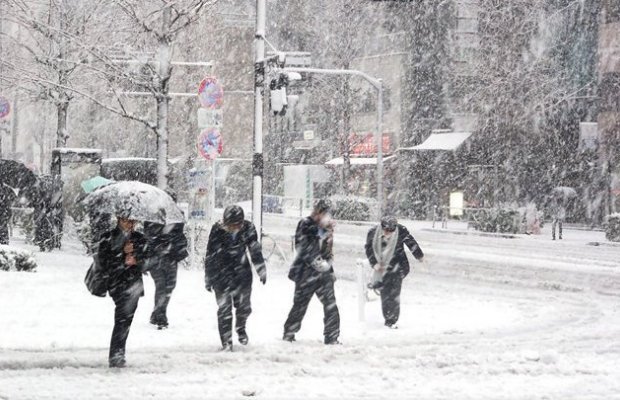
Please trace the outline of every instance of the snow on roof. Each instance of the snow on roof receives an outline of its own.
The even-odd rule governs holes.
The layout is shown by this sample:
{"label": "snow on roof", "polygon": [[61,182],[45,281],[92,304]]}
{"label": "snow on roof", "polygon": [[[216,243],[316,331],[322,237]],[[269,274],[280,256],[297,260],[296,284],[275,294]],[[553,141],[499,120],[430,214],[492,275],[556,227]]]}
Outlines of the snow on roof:
{"label": "snow on roof", "polygon": [[70,153],[91,153],[89,154],[96,153],[101,153],[102,151],[101,149],[89,148],[54,148],[53,151],[57,151],[63,154]]}
{"label": "snow on roof", "polygon": [[155,158],[151,158],[131,157],[125,157],[123,158],[107,158],[102,160],[102,163],[118,162],[131,161],[156,161],[156,159]]}
{"label": "snow on roof", "polygon": [[416,146],[404,148],[400,150],[438,150],[451,151],[455,150],[463,144],[472,134],[471,132],[452,132],[450,133],[433,133],[422,143]]}
{"label": "snow on roof", "polygon": [[[373,157],[372,158],[364,157],[350,157],[350,165],[377,165],[377,158]],[[328,165],[343,165],[344,161],[342,157],[339,157],[328,161],[324,164]],[[382,158],[384,162],[392,159],[396,156],[390,156]]]}

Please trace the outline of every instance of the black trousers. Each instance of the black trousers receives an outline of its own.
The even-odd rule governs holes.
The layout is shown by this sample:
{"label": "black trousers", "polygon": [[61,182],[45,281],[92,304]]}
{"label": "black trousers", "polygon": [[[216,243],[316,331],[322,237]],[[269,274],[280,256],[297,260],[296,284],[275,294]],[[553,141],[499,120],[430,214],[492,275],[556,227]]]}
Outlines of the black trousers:
{"label": "black trousers", "polygon": [[555,239],[556,235],[556,227],[560,228],[559,229],[559,238],[562,239],[562,237],[563,219],[555,218],[554,218],[552,222],[552,238]]}
{"label": "black trousers", "polygon": [[155,291],[154,308],[151,317],[151,321],[156,323],[161,322],[167,324],[167,308],[173,291],[176,286],[177,279],[178,267],[176,263],[171,262],[167,264],[162,263],[158,266],[150,270],[150,272],[155,284]]}
{"label": "black trousers", "polygon": [[383,316],[387,325],[395,324],[398,321],[400,313],[400,296],[402,285],[402,279],[398,273],[389,273],[384,276],[382,281],[384,285],[381,290],[381,300]]}
{"label": "black trousers", "polygon": [[112,294],[115,305],[114,325],[110,345],[109,358],[111,362],[114,359],[124,358],[127,339],[136,309],[137,309],[139,299],[143,292],[143,285],[142,280],[135,282],[135,283],[125,290]]}
{"label": "black trousers", "polygon": [[218,328],[222,346],[232,343],[233,307],[235,308],[235,328],[237,332],[245,330],[247,320],[252,311],[251,306],[251,294],[252,288],[251,283],[232,290],[221,290],[215,289],[216,300],[218,305],[217,318],[218,316]]}
{"label": "black trousers", "polygon": [[334,341],[340,336],[340,318],[335,296],[333,275],[324,273],[319,276],[313,277],[296,282],[294,296],[294,302],[284,326],[284,336],[293,335],[301,329],[301,324],[306,312],[310,301],[315,294],[322,303],[324,311],[324,337],[326,342]]}

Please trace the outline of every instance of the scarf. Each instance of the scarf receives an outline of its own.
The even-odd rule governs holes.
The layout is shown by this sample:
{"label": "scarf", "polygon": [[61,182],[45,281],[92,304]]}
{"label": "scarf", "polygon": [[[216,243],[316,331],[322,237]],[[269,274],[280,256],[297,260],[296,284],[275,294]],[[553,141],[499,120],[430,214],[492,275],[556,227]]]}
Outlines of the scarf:
{"label": "scarf", "polygon": [[[389,263],[392,259],[394,255],[398,238],[398,229],[388,238],[384,238],[382,229],[380,225],[378,225],[375,232],[373,239],[372,247],[374,252],[375,257],[379,264],[383,264],[387,267]],[[383,239],[385,239],[385,246],[382,245]]]}

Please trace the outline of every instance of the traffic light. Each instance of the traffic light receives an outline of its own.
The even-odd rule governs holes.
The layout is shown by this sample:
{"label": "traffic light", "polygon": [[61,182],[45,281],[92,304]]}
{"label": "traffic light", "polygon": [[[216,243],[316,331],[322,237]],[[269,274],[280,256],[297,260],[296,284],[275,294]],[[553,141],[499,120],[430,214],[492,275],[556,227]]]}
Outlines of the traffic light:
{"label": "traffic light", "polygon": [[289,79],[286,73],[280,73],[278,77],[271,80],[270,85],[270,107],[273,112],[275,116],[284,116],[286,113],[286,109],[288,104],[287,95],[286,89],[289,83]]}

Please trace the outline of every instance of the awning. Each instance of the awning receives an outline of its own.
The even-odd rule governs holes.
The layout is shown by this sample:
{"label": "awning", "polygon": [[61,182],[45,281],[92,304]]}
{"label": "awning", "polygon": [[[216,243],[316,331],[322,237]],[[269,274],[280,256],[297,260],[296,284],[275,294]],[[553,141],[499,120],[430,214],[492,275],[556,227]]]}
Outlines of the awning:
{"label": "awning", "polygon": [[[377,165],[377,158],[373,157],[372,158],[366,157],[350,157],[350,165]],[[325,165],[343,165],[345,160],[341,157],[339,157],[326,162]],[[388,156],[383,158],[384,163],[396,157],[394,156]]]}
{"label": "awning", "polygon": [[472,134],[471,132],[453,132],[449,133],[432,133],[422,144],[412,147],[402,148],[399,150],[438,150],[451,151],[455,150],[463,144]]}

